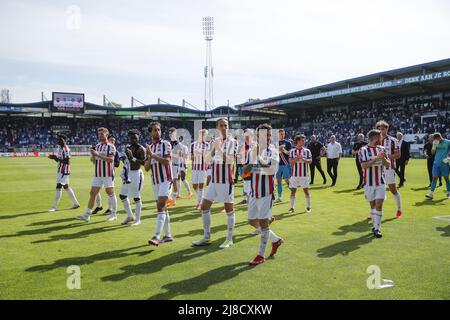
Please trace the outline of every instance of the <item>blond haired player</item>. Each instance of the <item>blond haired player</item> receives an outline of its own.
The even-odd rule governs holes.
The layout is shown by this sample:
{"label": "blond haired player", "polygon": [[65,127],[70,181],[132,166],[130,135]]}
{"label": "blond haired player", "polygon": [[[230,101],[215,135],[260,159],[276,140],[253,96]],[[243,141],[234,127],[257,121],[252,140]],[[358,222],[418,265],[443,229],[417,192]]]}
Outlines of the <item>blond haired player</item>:
{"label": "blond haired player", "polygon": [[389,160],[390,160],[390,167],[385,170],[385,181],[394,197],[397,209],[396,216],[398,219],[403,215],[401,196],[396,186],[395,172],[396,164],[396,160],[400,158],[401,155],[399,147],[399,143],[397,139],[389,135],[388,134],[389,128],[389,124],[385,121],[379,121],[376,125],[376,129],[381,131],[381,145],[384,147]]}

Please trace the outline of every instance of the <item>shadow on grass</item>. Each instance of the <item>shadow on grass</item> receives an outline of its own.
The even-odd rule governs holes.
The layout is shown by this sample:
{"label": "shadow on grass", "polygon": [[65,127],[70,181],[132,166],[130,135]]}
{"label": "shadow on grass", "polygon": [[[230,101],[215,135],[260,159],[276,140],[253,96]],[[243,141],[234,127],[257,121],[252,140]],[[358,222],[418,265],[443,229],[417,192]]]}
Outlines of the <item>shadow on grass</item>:
{"label": "shadow on grass", "polygon": [[40,221],[29,224],[27,226],[33,227],[34,226],[44,226],[48,225],[61,223],[65,222],[69,222],[74,221],[74,218],[72,217],[70,218],[57,219],[42,221]]}
{"label": "shadow on grass", "polygon": [[429,190],[429,187],[424,187],[420,188],[410,188],[411,191],[424,191]]}
{"label": "shadow on grass", "polygon": [[448,200],[444,198],[441,199],[437,200],[434,200],[426,199],[420,202],[417,202],[413,205],[418,207],[425,206],[433,206],[437,205],[441,206],[446,204],[442,203]]}
{"label": "shadow on grass", "polygon": [[166,267],[182,263],[195,258],[221,250],[219,246],[221,243],[222,239],[211,242],[210,246],[196,247],[191,247],[171,253],[154,260],[148,261],[138,264],[125,266],[120,268],[122,272],[101,278],[102,281],[120,281],[132,276],[146,274],[151,274],[162,270]]}
{"label": "shadow on grass", "polygon": [[286,212],[278,215],[274,215],[275,219],[275,224],[278,221],[284,220],[285,219],[292,218],[299,215],[305,215],[307,214],[306,211],[299,211],[301,212],[296,212],[292,213]]}
{"label": "shadow on grass", "polygon": [[[82,222],[78,220],[75,220],[75,218],[70,219],[73,221],[78,221],[67,225],[53,226],[45,228],[29,230],[23,230],[16,232],[18,233],[12,234],[0,235],[0,238],[7,238],[24,236],[33,235],[46,234],[51,232],[64,230],[68,229],[82,226],[87,224],[86,222]],[[105,221],[99,221],[97,222],[92,222],[88,225],[97,224]]]}
{"label": "shadow on grass", "polygon": [[153,252],[148,250],[136,252],[128,252],[140,248],[148,247],[148,245],[142,245],[133,247],[95,254],[90,256],[77,257],[73,257],[65,258],[57,260],[50,264],[33,266],[25,270],[28,272],[41,272],[50,271],[59,268],[66,268],[72,265],[77,265],[81,266],[95,263],[95,262],[107,260],[123,258],[128,257],[134,255],[139,256],[143,256]]}
{"label": "shadow on grass", "polygon": [[[179,215],[185,213],[190,213],[195,212],[201,215],[201,211],[196,210],[194,206],[192,205],[188,205],[190,206],[173,206],[168,208],[169,213],[171,216],[174,215]],[[156,212],[156,207],[155,210]]]}
{"label": "shadow on grass", "polygon": [[237,264],[223,266],[206,272],[198,276],[176,282],[166,284],[162,287],[166,292],[156,294],[156,295],[149,297],[150,300],[165,300],[174,298],[181,295],[186,295],[203,292],[207,291],[209,287],[229,280],[236,277],[241,273],[252,269],[253,267],[246,263],[242,262]]}
{"label": "shadow on grass", "polygon": [[331,188],[331,186],[330,185],[326,185],[318,186],[314,185],[314,186],[311,187],[311,185],[309,189],[312,190],[319,190]]}
{"label": "shadow on grass", "polygon": [[355,224],[350,225],[346,225],[339,227],[339,231],[332,233],[332,235],[341,236],[351,232],[367,232],[368,226],[372,225],[371,224],[371,223],[368,219],[364,219],[364,220],[353,223]]}
{"label": "shadow on grass", "polygon": [[360,191],[355,189],[356,188],[350,188],[352,189],[338,190],[333,191],[333,193],[341,194],[344,193],[355,193]]}
{"label": "shadow on grass", "polygon": [[[372,223],[369,219],[365,219],[361,221],[359,221],[351,225],[347,225],[339,227],[340,232],[339,230],[331,234],[333,235],[340,236],[346,235],[346,234],[351,232],[360,233],[366,232],[372,227]],[[396,218],[390,218],[382,221],[383,224],[389,222],[390,222],[398,219]]]}
{"label": "shadow on grass", "polygon": [[172,217],[172,213],[170,210],[169,215],[170,213],[170,219],[171,223],[187,221],[192,220],[198,219],[201,220],[202,218],[202,213],[197,213],[199,212],[188,214],[186,214],[179,216]]}
{"label": "shadow on grass", "polygon": [[355,239],[348,240],[336,243],[326,247],[317,250],[317,256],[320,258],[330,258],[339,255],[347,256],[350,253],[359,249],[364,245],[369,243],[375,239],[372,234],[367,234]]}
{"label": "shadow on grass", "polygon": [[0,220],[7,219],[11,219],[15,218],[31,216],[31,215],[35,215],[39,214],[48,213],[48,210],[44,211],[38,211],[34,212],[22,213],[10,215],[0,215]]}
{"label": "shadow on grass", "polygon": [[444,237],[450,237],[450,225],[449,225],[445,227],[438,227],[437,226],[436,231],[441,232],[442,232],[441,236]]}
{"label": "shadow on grass", "polygon": [[128,228],[129,226],[114,224],[116,225],[109,225],[97,228],[90,229],[86,229],[76,233],[68,234],[51,235],[48,239],[45,239],[33,241],[30,243],[35,244],[44,243],[65,240],[70,240],[84,238],[90,235],[96,234],[98,233],[110,231],[123,228]]}

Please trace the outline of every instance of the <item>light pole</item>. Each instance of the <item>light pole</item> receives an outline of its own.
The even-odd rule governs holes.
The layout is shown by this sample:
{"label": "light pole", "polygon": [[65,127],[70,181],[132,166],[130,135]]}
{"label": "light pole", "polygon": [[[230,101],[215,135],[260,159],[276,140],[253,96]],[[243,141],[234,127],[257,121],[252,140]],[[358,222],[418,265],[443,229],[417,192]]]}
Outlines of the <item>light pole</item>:
{"label": "light pole", "polygon": [[205,85],[205,98],[204,102],[205,106],[205,112],[210,108],[214,106],[213,85],[213,77],[212,54],[212,50],[211,43],[213,39],[214,33],[214,18],[209,16],[202,18],[203,24],[203,34],[205,38],[206,42],[206,61],[204,69]]}

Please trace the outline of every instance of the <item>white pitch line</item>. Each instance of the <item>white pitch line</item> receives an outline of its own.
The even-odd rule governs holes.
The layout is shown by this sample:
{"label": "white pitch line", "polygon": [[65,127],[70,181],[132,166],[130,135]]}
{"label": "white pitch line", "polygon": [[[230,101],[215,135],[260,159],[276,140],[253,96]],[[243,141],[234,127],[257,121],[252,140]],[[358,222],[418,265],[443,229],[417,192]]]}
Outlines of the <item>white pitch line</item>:
{"label": "white pitch line", "polygon": [[448,221],[450,221],[450,215],[446,215],[448,216],[436,216],[432,218],[434,219]]}

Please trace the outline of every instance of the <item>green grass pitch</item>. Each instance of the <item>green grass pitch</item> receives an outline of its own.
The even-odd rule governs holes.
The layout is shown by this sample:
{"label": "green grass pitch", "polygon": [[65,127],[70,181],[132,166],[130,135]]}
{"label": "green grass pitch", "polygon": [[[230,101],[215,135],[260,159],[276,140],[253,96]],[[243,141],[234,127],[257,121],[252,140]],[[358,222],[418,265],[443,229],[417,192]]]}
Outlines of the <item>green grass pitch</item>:
{"label": "green grass pitch", "polygon": [[[304,198],[300,195],[295,214],[287,214],[289,198],[287,191],[283,193],[284,203],[273,208],[277,220],[272,226],[273,230],[286,240],[276,257],[257,267],[248,266],[248,261],[256,255],[259,237],[249,235],[253,230],[247,223],[246,206],[236,206],[235,246],[225,250],[218,249],[226,234],[226,216],[220,213],[220,205],[213,206],[212,246],[194,249],[190,243],[202,236],[201,214],[193,210],[194,200],[180,199],[175,208],[170,209],[174,242],[150,248],[146,243],[155,230],[155,204],[152,200],[149,174],[145,174],[143,224],[136,228],[121,226],[120,222],[125,216],[119,200],[119,221],[107,223],[103,216],[94,216],[88,224],[74,219],[86,206],[93,169],[87,157],[74,157],[72,164],[71,184],[82,206],[79,210],[67,210],[72,205],[64,192],[59,211],[54,213],[46,212],[53,205],[56,164],[46,158],[0,158],[0,239],[1,252],[0,275],[0,299],[277,299],[450,299],[450,222],[432,217],[450,215],[450,200],[446,200],[443,188],[438,188],[434,201],[425,200],[427,180],[425,160],[412,160],[407,169],[407,184],[401,189],[405,215],[400,219],[395,219],[394,199],[388,192],[388,199],[385,203],[382,229],[384,238],[373,239],[368,221],[368,204],[364,201],[362,191],[355,192],[356,178],[353,159],[343,159],[340,164],[338,185],[332,188],[315,185],[311,188],[313,214],[304,214]],[[395,281],[394,287],[370,291],[367,286],[367,268],[372,265],[380,266],[381,278]],[[81,271],[81,289],[69,290],[66,285],[68,275],[67,266],[78,265]],[[237,203],[242,199],[242,183],[238,183],[235,193]],[[120,187],[120,178],[116,178],[116,186]]]}

